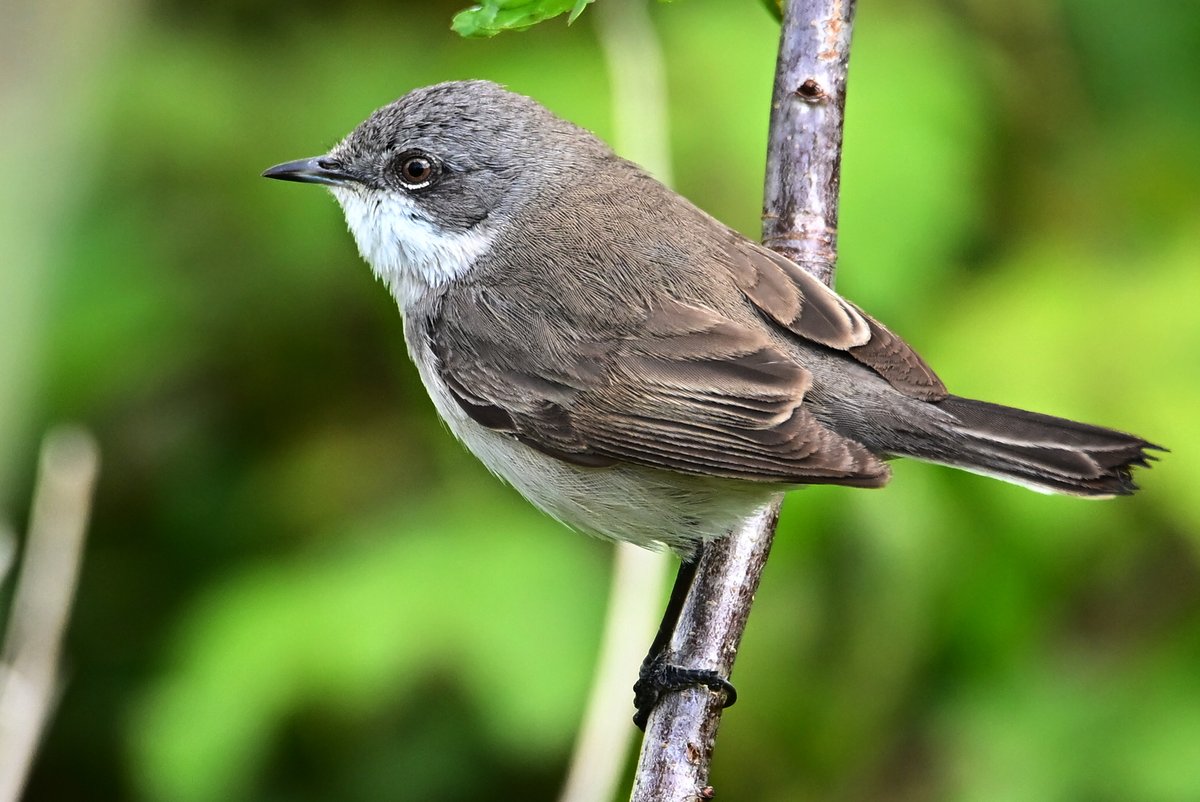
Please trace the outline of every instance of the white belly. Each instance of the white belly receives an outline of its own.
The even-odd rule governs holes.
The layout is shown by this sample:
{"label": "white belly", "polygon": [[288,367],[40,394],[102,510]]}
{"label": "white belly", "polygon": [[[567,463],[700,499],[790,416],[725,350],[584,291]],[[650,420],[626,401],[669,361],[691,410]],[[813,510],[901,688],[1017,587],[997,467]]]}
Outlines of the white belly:
{"label": "white belly", "polygon": [[633,465],[593,468],[573,465],[549,456],[506,435],[487,428],[468,417],[436,373],[433,356],[419,337],[409,336],[408,346],[423,382],[437,410],[455,436],[493,473],[510,484],[539,509],[578,531],[608,539],[623,540],[648,548],[668,547],[683,555],[691,552],[697,543],[721,536],[780,492],[779,486],[692,476]]}

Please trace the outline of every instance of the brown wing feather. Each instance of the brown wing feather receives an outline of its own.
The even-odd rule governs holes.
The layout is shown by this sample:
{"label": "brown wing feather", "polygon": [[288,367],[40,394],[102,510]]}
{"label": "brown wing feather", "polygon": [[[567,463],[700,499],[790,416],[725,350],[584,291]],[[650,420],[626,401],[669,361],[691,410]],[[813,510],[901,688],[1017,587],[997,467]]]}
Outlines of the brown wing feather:
{"label": "brown wing feather", "polygon": [[495,315],[492,304],[448,301],[437,324],[426,328],[444,382],[464,410],[475,420],[556,457],[582,465],[601,466],[623,462],[700,475],[774,482],[880,485],[888,481],[889,469],[864,447],[825,428],[800,404],[812,381],[809,373],[779,350],[762,330],[737,324],[708,309],[671,301],[649,310],[633,331],[617,332],[604,342],[576,343],[566,348],[555,328],[531,316]]}
{"label": "brown wing feather", "polygon": [[948,396],[945,387],[933,371],[911,347],[881,324],[838,295],[790,260],[757,244],[738,238],[730,246],[730,263],[735,282],[748,300],[772,321],[794,334],[824,346],[844,351],[852,358],[875,371],[902,393],[925,400],[939,400]]}

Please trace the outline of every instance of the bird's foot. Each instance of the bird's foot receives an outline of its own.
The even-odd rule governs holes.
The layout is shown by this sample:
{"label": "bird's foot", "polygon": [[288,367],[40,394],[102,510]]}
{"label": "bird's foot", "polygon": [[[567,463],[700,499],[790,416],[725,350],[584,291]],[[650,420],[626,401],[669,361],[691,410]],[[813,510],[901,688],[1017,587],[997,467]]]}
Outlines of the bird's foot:
{"label": "bird's foot", "polygon": [[665,655],[660,654],[643,662],[638,679],[633,688],[635,696],[634,703],[636,710],[633,721],[638,728],[644,730],[651,712],[665,693],[681,690],[690,687],[700,686],[724,693],[723,709],[736,703],[737,693],[733,685],[714,670],[686,668],[667,662]]}

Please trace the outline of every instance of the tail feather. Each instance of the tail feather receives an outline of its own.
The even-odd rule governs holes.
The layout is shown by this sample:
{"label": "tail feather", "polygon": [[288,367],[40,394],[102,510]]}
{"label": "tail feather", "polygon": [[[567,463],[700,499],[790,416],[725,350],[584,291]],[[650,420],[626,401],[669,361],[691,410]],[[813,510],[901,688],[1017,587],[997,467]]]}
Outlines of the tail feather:
{"label": "tail feather", "polygon": [[947,432],[949,441],[941,448],[930,448],[928,452],[911,456],[998,478],[1044,492],[1099,498],[1132,494],[1137,488],[1132,477],[1132,468],[1146,467],[1156,458],[1147,451],[1164,449],[1134,435],[1060,418],[950,395],[936,405],[953,418]]}

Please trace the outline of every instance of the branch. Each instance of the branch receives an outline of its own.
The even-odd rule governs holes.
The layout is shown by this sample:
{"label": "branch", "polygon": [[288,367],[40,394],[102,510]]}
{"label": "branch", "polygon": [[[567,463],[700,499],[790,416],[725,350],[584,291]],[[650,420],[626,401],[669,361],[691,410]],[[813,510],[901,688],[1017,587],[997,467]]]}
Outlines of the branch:
{"label": "branch", "polygon": [[[833,282],[836,260],[836,233],[846,75],[855,0],[790,0],[784,13],[772,104],[764,200],[764,244],[794,260],[830,286]],[[706,546],[695,582],[683,611],[671,646],[678,663],[691,667],[710,668],[729,676],[773,540],[781,496],[754,515],[726,538]],[[722,695],[698,687],[665,696],[648,721],[631,802],[649,802],[708,799],[715,795],[707,779],[721,713]]]}
{"label": "branch", "polygon": [[834,284],[841,156],[848,59],[855,0],[792,0],[785,13],[772,104],[764,198],[763,244],[794,260],[829,286]]}

